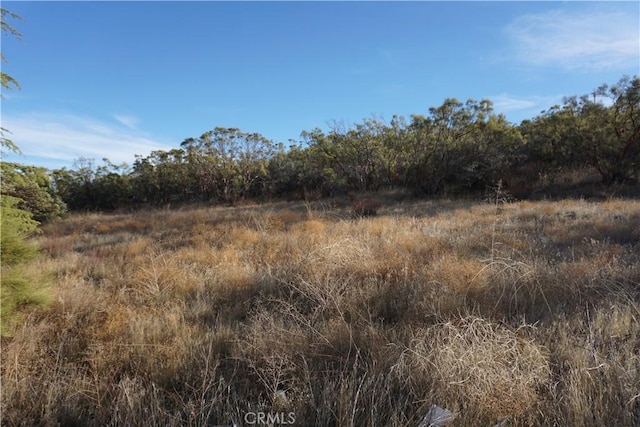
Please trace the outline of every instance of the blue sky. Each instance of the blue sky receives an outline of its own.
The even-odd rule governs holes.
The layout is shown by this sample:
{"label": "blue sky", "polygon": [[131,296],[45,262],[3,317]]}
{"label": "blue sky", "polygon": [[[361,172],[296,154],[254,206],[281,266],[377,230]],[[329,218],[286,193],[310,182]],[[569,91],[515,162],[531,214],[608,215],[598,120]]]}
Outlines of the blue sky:
{"label": "blue sky", "polygon": [[561,101],[564,95],[584,95],[603,83],[613,84],[623,75],[640,75],[640,2],[118,2],[3,2],[3,7],[22,16],[23,21],[9,20],[23,34],[22,41],[2,35],[3,71],[15,77],[23,88],[2,94],[2,125],[23,151],[21,156],[10,155],[5,159],[52,168],[71,167],[74,159],[83,157],[133,163],[135,154],[148,155],[152,150],[176,148],[186,137],[196,137],[216,126],[237,127],[246,132],[258,132],[277,142],[300,139],[300,132],[318,127],[326,130],[333,120],[352,125],[372,116],[388,120],[394,115],[428,114],[428,107],[437,106],[449,97],[493,100],[495,110],[516,124]]}

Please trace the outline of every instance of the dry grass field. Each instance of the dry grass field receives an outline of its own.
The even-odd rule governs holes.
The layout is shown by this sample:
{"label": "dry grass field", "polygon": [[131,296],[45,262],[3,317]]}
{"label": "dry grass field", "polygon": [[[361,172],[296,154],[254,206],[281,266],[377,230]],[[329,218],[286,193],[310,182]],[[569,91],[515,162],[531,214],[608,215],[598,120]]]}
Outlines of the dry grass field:
{"label": "dry grass field", "polygon": [[51,276],[51,305],[27,313],[12,337],[2,340],[2,425],[37,425],[247,425],[247,412],[295,413],[295,425],[340,426],[416,426],[433,403],[456,413],[452,426],[620,426],[640,425],[640,202],[614,199],[606,201],[521,202],[498,204],[463,201],[410,201],[375,204],[377,216],[355,217],[348,206],[327,202],[266,204],[253,206],[168,209],[134,213],[74,215],[48,226],[37,239],[45,255],[30,266]]}

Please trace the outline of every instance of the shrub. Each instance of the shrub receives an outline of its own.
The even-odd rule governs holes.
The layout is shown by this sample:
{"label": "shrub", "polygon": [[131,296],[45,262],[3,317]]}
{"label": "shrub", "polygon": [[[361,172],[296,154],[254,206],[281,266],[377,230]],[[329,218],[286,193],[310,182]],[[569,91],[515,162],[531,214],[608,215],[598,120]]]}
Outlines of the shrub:
{"label": "shrub", "polygon": [[37,255],[37,245],[26,239],[37,230],[38,222],[32,219],[31,214],[16,207],[19,202],[17,198],[1,195],[0,200],[0,216],[1,220],[0,241],[1,267],[0,271],[1,283],[1,302],[0,309],[1,331],[2,335],[8,335],[11,327],[15,322],[19,308],[26,305],[40,305],[47,302],[46,290],[36,282],[32,280],[32,275],[25,269],[24,264],[34,259]]}

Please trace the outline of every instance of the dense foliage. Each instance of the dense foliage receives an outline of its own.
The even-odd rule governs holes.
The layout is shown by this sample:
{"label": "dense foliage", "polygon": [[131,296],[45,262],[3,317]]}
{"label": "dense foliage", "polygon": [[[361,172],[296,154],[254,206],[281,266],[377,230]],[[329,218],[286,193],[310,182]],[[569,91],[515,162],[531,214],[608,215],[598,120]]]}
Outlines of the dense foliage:
{"label": "dense foliage", "polygon": [[1,194],[17,198],[18,200],[15,206],[32,214],[34,219],[39,222],[48,221],[58,218],[65,212],[66,208],[65,204],[60,197],[53,189],[51,180],[45,168],[30,166],[9,162],[1,163],[2,183]]}
{"label": "dense foliage", "polygon": [[536,161],[546,169],[589,166],[596,169],[605,183],[637,181],[639,176],[640,154],[640,77],[631,78],[624,76],[618,83],[611,87],[604,85],[595,90],[590,96],[572,97],[565,98],[563,106],[555,106],[531,121],[525,121],[521,126],[521,132],[529,139],[528,152],[531,160]]}
{"label": "dense foliage", "polygon": [[517,126],[494,112],[491,101],[446,99],[441,106],[430,108],[427,115],[395,116],[388,122],[372,118],[349,127],[335,122],[327,133],[319,128],[302,132],[301,139],[286,149],[257,133],[244,133],[238,129],[217,127],[196,138],[187,138],[175,149],[137,156],[132,167],[111,164],[106,158],[104,165],[96,167],[92,160],[79,159],[73,170],[61,169],[52,173],[55,190],[71,209],[108,210],[116,208],[198,201],[230,204],[245,199],[282,197],[293,198],[342,195],[350,191],[374,191],[384,188],[405,188],[417,195],[455,195],[481,192],[500,180],[507,182],[508,176],[520,175],[530,182],[549,172],[590,168],[598,172],[604,184],[638,182],[640,143],[640,78],[625,76],[612,87],[603,85],[588,96],[565,98],[562,106],[556,106]]}

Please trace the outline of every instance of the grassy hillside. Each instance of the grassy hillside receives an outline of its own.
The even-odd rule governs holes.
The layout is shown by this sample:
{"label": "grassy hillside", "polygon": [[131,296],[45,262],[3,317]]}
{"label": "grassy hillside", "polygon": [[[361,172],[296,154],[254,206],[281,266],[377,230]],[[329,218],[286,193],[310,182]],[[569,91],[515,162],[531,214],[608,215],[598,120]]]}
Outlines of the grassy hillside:
{"label": "grassy hillside", "polygon": [[55,274],[54,303],[45,311],[33,312],[11,338],[2,342],[2,425],[221,425],[245,422],[247,412],[295,413],[296,425],[349,426],[415,426],[434,403],[457,414],[451,425],[490,426],[503,419],[510,425],[640,425],[640,204],[635,201],[612,200],[601,202],[574,201],[485,204],[461,201],[418,201],[382,204],[356,213],[379,213],[375,217],[355,218],[346,202],[287,203],[226,208],[199,208],[105,215],[76,215],[48,226],[38,240],[47,255],[30,267]]}

